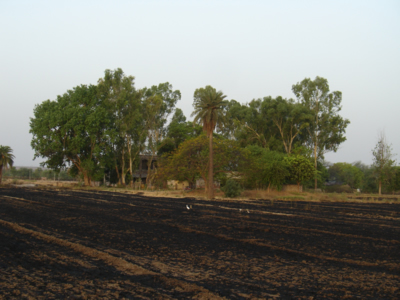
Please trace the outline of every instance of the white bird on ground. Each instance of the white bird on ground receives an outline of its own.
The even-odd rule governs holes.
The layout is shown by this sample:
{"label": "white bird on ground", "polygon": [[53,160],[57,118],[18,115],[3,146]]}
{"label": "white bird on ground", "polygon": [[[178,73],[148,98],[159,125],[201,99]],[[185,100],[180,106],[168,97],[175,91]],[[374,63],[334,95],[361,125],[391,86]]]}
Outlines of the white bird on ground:
{"label": "white bird on ground", "polygon": [[247,208],[247,213],[249,213],[249,210]]}
{"label": "white bird on ground", "polygon": [[186,207],[188,210],[192,209],[192,205],[188,206],[190,205],[186,205]]}

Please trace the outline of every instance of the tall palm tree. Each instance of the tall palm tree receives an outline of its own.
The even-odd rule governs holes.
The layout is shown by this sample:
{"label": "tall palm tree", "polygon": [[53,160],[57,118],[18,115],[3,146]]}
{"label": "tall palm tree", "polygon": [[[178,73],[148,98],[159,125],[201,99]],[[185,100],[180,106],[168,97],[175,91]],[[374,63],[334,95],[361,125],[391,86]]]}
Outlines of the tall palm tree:
{"label": "tall palm tree", "polygon": [[8,146],[4,146],[0,145],[0,185],[2,181],[2,173],[3,167],[6,169],[8,169],[8,167],[12,167],[12,166],[14,162],[13,159],[16,157],[12,154],[13,150]]}
{"label": "tall palm tree", "polygon": [[223,107],[227,105],[226,96],[220,91],[217,92],[216,89],[210,86],[206,86],[205,88],[196,89],[194,93],[194,103],[193,101],[194,110],[191,116],[194,116],[193,123],[202,125],[209,138],[209,160],[208,193],[208,198],[210,199],[214,198],[213,169],[213,132],[216,126],[221,127],[224,122]]}

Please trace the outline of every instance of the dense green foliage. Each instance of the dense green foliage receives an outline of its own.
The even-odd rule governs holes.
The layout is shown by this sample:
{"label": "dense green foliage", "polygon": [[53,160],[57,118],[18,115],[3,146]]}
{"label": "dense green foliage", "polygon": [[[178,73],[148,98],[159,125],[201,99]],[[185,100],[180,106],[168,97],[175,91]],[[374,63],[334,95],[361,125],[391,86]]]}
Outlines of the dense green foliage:
{"label": "dense green foliage", "polygon": [[[159,168],[157,174],[157,178],[162,181],[175,179],[181,181],[188,181],[189,185],[193,185],[196,179],[201,178],[207,183],[209,174],[209,140],[205,133],[195,138],[189,139],[179,145],[177,149],[171,153],[166,154],[159,162]],[[235,141],[226,139],[219,137],[213,138],[213,177],[219,174],[236,174],[238,169],[247,161],[247,151],[239,146]]]}
{"label": "dense green foliage", "polygon": [[241,189],[240,184],[236,181],[232,179],[228,179],[225,186],[222,189],[225,194],[226,197],[232,198],[237,197],[241,195]]}
{"label": "dense green foliage", "polygon": [[34,118],[31,118],[30,131],[33,135],[31,144],[35,152],[35,157],[42,157],[47,159],[42,165],[57,170],[71,166],[77,170],[85,178],[85,184],[89,185],[92,177],[98,172],[101,172],[100,167],[106,147],[106,133],[110,126],[110,119],[108,116],[108,112],[103,100],[97,96],[97,87],[92,85],[88,86],[82,85],[68,91],[62,96],[58,96],[56,101],[47,100],[40,105],[36,105],[34,111]]}
{"label": "dense green foliage", "polygon": [[[328,82],[326,79],[317,76],[314,81],[308,78],[292,86],[292,90],[296,96],[299,102],[311,110],[313,114],[313,119],[311,124],[307,128],[308,133],[307,140],[309,147],[313,149],[314,163],[315,170],[317,170],[317,161],[324,158],[324,152],[331,151],[336,152],[340,144],[347,139],[344,135],[346,127],[350,123],[348,119],[343,119],[339,114],[341,109],[342,93],[339,91],[330,92]],[[317,171],[315,174],[315,190],[317,187]]]}
{"label": "dense green foliage", "polygon": [[[35,106],[34,115],[31,119],[30,130],[33,136],[31,144],[37,156],[45,159],[42,165],[56,171],[67,170],[70,177],[82,176],[86,185],[90,185],[91,181],[106,178],[108,182],[133,185],[140,154],[147,154],[151,161],[155,156],[161,157],[155,170],[148,167],[147,185],[151,185],[153,179],[160,181],[171,179],[186,181],[193,185],[196,179],[203,178],[208,188],[208,197],[213,198],[214,175],[217,180],[225,182],[232,176],[247,188],[272,188],[281,189],[284,184],[296,182],[310,187],[312,176],[322,185],[328,176],[328,170],[322,163],[325,151],[335,151],[345,139],[344,133],[349,121],[342,118],[339,114],[341,107],[341,92],[330,92],[327,80],[318,76],[314,81],[307,78],[292,87],[297,100],[266,96],[243,104],[235,100],[227,101],[223,93],[210,86],[194,90],[193,123],[187,120],[181,109],[175,107],[181,96],[179,90],[174,90],[168,82],[139,89],[135,88],[134,77],[125,75],[121,69],[105,70],[104,77],[99,79],[97,85],[79,85],[53,100],[47,100]],[[356,166],[335,164],[330,170],[329,177],[336,177],[353,188],[366,187],[369,177]],[[396,176],[389,185],[396,188]],[[313,155],[314,168],[310,160]]]}
{"label": "dense green foliage", "polygon": [[285,161],[287,164],[289,171],[289,178],[295,181],[300,189],[300,183],[301,183],[310,179],[314,178],[316,170],[315,170],[313,165],[310,160],[303,156],[297,155],[293,156],[291,156],[285,157]]}
{"label": "dense green foliage", "polygon": [[161,142],[158,151],[158,155],[162,155],[167,153],[171,153],[172,151],[176,150],[181,143],[189,139],[197,137],[203,132],[202,127],[191,122],[186,120],[186,118],[181,109],[176,108],[175,112],[170,123],[167,128],[166,138]]}
{"label": "dense green foliage", "polygon": [[273,187],[280,190],[286,181],[289,174],[288,167],[284,159],[287,155],[285,153],[269,150],[256,145],[251,145],[246,148],[250,152],[248,163],[243,165],[243,166],[240,170],[243,175],[244,184],[246,188],[254,188],[263,189]]}
{"label": "dense green foliage", "polygon": [[344,184],[348,184],[351,188],[356,189],[360,189],[362,186],[364,178],[364,174],[361,169],[354,165],[347,163],[334,163],[329,169],[329,174],[331,179],[340,182]]}
{"label": "dense green foliage", "polygon": [[387,188],[389,193],[390,192],[400,191],[400,166],[395,166],[394,168],[393,166],[392,175],[390,179],[389,178],[389,183]]}
{"label": "dense green foliage", "polygon": [[55,170],[70,168],[70,174],[81,174],[86,185],[90,185],[91,181],[102,178],[105,172],[116,175],[121,184],[125,184],[129,171],[131,180],[133,179],[133,172],[138,162],[139,153],[145,153],[155,156],[161,141],[165,134],[165,128],[168,116],[174,109],[176,103],[180,98],[180,91],[172,91],[172,87],[169,82],[138,90],[134,86],[134,77],[125,75],[120,68],[114,71],[106,70],[104,78],[100,79],[97,86],[92,85],[88,86],[83,85],[73,88],[53,101],[47,100],[35,106],[33,119],[31,118],[30,131],[33,135],[31,144],[35,152],[35,157],[41,157],[46,159],[42,165]]}
{"label": "dense green foliage", "polygon": [[[346,186],[352,190],[359,190],[364,193],[379,193],[379,176],[377,176],[377,170],[375,165],[368,166],[358,161],[352,164],[344,163],[336,163],[329,167],[329,179],[336,184],[335,191],[340,186]],[[387,168],[386,179],[382,182],[381,193],[392,193],[400,191],[400,167],[392,165],[393,166]],[[332,188],[328,188],[327,191],[333,190]]]}

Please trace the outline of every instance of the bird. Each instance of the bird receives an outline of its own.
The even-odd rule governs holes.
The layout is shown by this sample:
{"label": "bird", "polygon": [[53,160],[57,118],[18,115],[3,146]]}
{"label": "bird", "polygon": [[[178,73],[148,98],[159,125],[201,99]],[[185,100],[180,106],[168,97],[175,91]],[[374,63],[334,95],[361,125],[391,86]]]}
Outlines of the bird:
{"label": "bird", "polygon": [[247,213],[250,213],[248,209],[247,208]]}
{"label": "bird", "polygon": [[188,210],[192,209],[192,205],[188,206],[190,205],[186,205],[186,207]]}

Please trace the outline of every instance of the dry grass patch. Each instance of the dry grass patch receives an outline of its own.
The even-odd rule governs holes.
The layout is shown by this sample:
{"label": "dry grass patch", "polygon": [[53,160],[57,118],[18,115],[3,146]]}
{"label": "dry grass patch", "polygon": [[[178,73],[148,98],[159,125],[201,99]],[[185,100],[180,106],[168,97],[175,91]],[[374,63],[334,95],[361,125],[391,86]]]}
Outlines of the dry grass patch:
{"label": "dry grass patch", "polygon": [[[272,201],[276,200],[283,201],[298,201],[321,202],[344,202],[367,203],[396,203],[400,204],[400,195],[389,195],[363,194],[359,193],[355,194],[340,193],[306,192],[292,192],[278,191],[273,189],[267,190],[244,190],[239,197],[234,199],[225,197],[225,194],[220,189],[216,189],[215,194],[215,199],[224,200],[258,200],[262,199]],[[7,179],[3,181],[3,185],[22,184],[27,184],[32,183],[37,185],[37,188],[45,189],[50,188],[92,191],[108,191],[120,193],[135,194],[139,194],[144,196],[153,197],[184,198],[189,197],[199,199],[206,199],[206,194],[204,189],[186,190],[149,190],[143,189],[141,190],[133,189],[129,186],[123,187],[82,187],[80,182],[59,181],[47,180],[29,180]]]}

